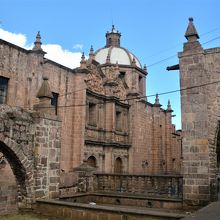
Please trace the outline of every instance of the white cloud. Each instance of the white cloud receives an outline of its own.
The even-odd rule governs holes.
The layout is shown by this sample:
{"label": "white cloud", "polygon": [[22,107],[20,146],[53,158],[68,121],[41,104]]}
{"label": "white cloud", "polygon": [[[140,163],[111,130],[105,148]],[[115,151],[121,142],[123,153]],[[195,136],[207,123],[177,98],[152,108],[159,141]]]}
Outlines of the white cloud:
{"label": "white cloud", "polygon": [[73,49],[78,49],[82,50],[83,48],[83,44],[75,44],[73,47]]}
{"label": "white cloud", "polygon": [[47,53],[45,56],[45,57],[54,61],[70,68],[74,68],[79,66],[82,54],[79,52],[73,52],[63,49],[60,45],[56,44],[45,44],[47,45],[42,45],[42,49]]}
{"label": "white cloud", "polygon": [[[64,49],[60,45],[56,44],[42,44],[42,48],[46,53],[45,57],[70,68],[74,68],[79,66],[80,65],[81,55],[83,55],[79,52],[72,52],[68,50]],[[25,35],[20,33],[18,34],[10,32],[7,31],[1,28],[0,29],[0,38],[11,43],[26,49],[30,49],[34,46],[32,45],[27,45],[27,39]],[[77,48],[82,48],[83,46],[84,45],[78,44],[76,44]]]}
{"label": "white cloud", "polygon": [[12,33],[2,29],[1,27],[0,30],[0,38],[4,40],[14,44],[21,47],[25,47],[26,43],[27,40],[25,35],[20,33],[16,34],[17,33]]}

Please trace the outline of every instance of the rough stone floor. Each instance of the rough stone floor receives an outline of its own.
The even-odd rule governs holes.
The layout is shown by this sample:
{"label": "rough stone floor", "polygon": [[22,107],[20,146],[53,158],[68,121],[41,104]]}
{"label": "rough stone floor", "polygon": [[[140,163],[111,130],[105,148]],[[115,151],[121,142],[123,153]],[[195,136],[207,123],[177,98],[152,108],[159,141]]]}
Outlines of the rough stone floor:
{"label": "rough stone floor", "polygon": [[197,211],[198,212],[191,213],[186,217],[181,220],[220,220],[220,201],[217,202],[214,202],[203,208]]}

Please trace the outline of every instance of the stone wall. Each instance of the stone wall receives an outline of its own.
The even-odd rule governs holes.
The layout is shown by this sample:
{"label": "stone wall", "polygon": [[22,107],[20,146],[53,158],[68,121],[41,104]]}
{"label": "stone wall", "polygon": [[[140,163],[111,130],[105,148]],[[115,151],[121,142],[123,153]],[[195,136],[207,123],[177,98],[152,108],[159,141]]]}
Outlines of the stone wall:
{"label": "stone wall", "polygon": [[[9,79],[8,83],[7,100],[7,104],[11,106],[18,106],[25,109],[33,109],[34,105],[40,101],[36,97],[43,80],[43,77],[47,77],[49,82],[51,91],[59,94],[58,100],[58,104],[62,106],[67,105],[73,105],[77,96],[80,98],[82,97],[80,92],[73,92],[76,90],[84,88],[84,84],[81,82],[76,82],[74,77],[73,70],[70,69],[44,58],[42,53],[38,53],[34,51],[24,49],[9,43],[3,40],[0,40],[0,76],[3,76]],[[71,122],[74,120],[73,116],[74,108],[58,108],[58,114],[62,119],[62,127],[61,131],[62,135],[62,143],[61,166],[63,170],[70,170],[73,166],[72,162],[74,153],[70,151],[74,138],[72,136],[74,123]],[[78,161],[80,161],[79,155],[74,157],[79,157]]]}
{"label": "stone wall", "polygon": [[60,135],[61,127],[60,128],[61,122],[57,118],[57,116],[45,115],[46,114],[34,113],[33,117],[36,123],[34,141],[35,146],[34,153],[34,158],[36,166],[34,171],[35,173],[35,198],[43,198],[41,197],[49,198],[57,198],[59,195],[60,168],[60,153],[61,144],[60,139],[61,139]]}
{"label": "stone wall", "polygon": [[17,211],[18,207],[18,189],[14,174],[13,173],[6,159],[5,158],[5,163],[4,167],[0,167],[0,214],[7,213],[11,213]]}
{"label": "stone wall", "polygon": [[182,118],[183,140],[183,165],[184,185],[183,189],[185,203],[189,205],[204,205],[214,198],[217,194],[216,190],[217,182],[216,173],[217,175],[217,157],[216,152],[217,136],[219,129],[220,102],[219,97],[220,86],[219,82],[220,62],[220,48],[207,49],[203,49],[198,40],[198,35],[193,24],[191,19],[187,30],[194,30],[188,36],[186,35],[188,41],[184,45],[183,52],[179,53],[180,69],[181,96]]}
{"label": "stone wall", "polygon": [[[58,197],[59,190],[58,187],[59,183],[60,161],[60,122],[56,116],[48,115],[30,111],[25,111],[20,108],[10,107],[6,105],[0,105],[0,151],[7,160],[12,170],[16,180],[17,196],[17,201],[20,207],[23,206],[27,207],[33,203],[36,198],[54,198]],[[11,178],[11,173],[9,172],[4,174]],[[8,189],[4,188],[4,195]],[[3,173],[3,168],[0,172]]]}
{"label": "stone wall", "polygon": [[129,112],[129,133],[132,146],[129,151],[129,161],[130,173],[160,174],[180,174],[181,154],[181,132],[177,132],[172,124],[172,110],[167,108],[166,110],[162,109],[160,104],[153,104],[149,103],[144,100],[136,101],[136,100],[129,103],[131,106]]}

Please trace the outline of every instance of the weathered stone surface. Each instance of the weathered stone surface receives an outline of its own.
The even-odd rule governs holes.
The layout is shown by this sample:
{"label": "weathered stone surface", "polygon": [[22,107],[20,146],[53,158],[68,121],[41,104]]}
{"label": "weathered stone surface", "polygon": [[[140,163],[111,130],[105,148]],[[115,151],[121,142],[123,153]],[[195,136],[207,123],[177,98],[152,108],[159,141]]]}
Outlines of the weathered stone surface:
{"label": "weathered stone surface", "polygon": [[219,130],[219,116],[220,112],[219,97],[219,70],[220,48],[207,49],[203,49],[199,42],[196,38],[189,37],[188,41],[184,44],[184,48],[183,52],[179,53],[180,78],[181,86],[182,129],[183,133],[183,140],[182,144],[183,150],[183,166],[184,184],[183,191],[185,203],[191,205],[201,205],[207,203],[214,198],[217,194],[216,188],[217,184],[217,180],[216,176],[217,170],[217,157],[216,153],[217,137]]}
{"label": "weathered stone surface", "polygon": [[[59,193],[59,186],[60,158],[60,148],[57,147],[57,143],[60,142],[60,121],[55,118],[48,115],[45,118],[45,115],[35,114],[33,117],[33,112],[21,110],[20,108],[13,108],[6,105],[0,105],[0,119],[2,123],[0,123],[0,151],[5,157],[13,172],[14,176],[9,172],[7,177],[7,171],[5,174],[8,179],[8,185],[15,176],[17,184],[11,186],[17,186],[17,195],[15,194],[14,202],[18,201],[24,203],[32,202],[37,198],[50,198],[50,195]],[[4,174],[4,169],[8,169],[8,167],[1,167],[0,172]],[[5,202],[4,197],[0,197],[0,202]],[[2,188],[1,189],[4,193],[8,191]],[[45,129],[49,132],[44,133]],[[51,144],[49,146],[49,139]]]}

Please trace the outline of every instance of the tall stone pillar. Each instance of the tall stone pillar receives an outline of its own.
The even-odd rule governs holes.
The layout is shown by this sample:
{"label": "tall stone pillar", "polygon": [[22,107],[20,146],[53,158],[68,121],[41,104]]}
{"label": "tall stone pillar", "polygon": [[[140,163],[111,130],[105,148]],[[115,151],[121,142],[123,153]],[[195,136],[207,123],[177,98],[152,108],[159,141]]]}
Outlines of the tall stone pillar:
{"label": "tall stone pillar", "polygon": [[179,53],[180,76],[181,96],[182,125],[183,137],[182,143],[183,157],[183,176],[184,180],[183,187],[183,197],[185,205],[204,205],[210,201],[210,175],[209,170],[210,154],[208,134],[208,114],[207,87],[198,86],[208,82],[208,77],[205,70],[204,63],[204,51],[198,40],[199,36],[193,23],[193,19],[189,17],[189,24],[185,36],[187,41],[184,45],[183,52]]}
{"label": "tall stone pillar", "polygon": [[35,125],[34,156],[35,160],[34,175],[35,198],[59,198],[60,167],[60,161],[61,139],[61,122],[58,117],[55,113],[55,108],[51,104],[52,95],[47,78],[44,78],[41,86],[38,92],[37,96],[39,99],[39,103],[33,107],[38,111],[32,114]]}

